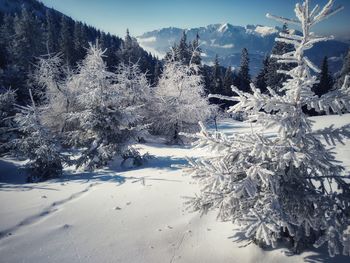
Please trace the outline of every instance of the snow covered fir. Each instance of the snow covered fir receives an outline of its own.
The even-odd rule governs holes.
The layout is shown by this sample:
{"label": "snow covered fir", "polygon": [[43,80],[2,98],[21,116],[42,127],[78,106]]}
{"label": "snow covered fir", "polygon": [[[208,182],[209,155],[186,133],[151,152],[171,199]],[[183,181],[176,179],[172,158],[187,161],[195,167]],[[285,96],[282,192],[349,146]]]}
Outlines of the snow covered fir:
{"label": "snow covered fir", "polygon": [[[339,5],[336,0],[293,0],[293,17],[287,18],[268,13],[265,17],[278,24],[240,26],[224,23],[184,30],[177,27],[166,27],[133,37],[131,26],[122,38],[65,15],[62,6],[82,8],[83,3],[60,1],[58,10],[48,7],[52,0],[0,0],[0,262],[282,262],[350,262],[350,44],[343,38],[327,34],[322,29],[334,27],[337,16],[343,18],[349,4]],[[134,3],[119,5],[124,8],[131,5],[136,14],[141,7]],[[205,12],[204,4],[195,6],[196,10]]]}

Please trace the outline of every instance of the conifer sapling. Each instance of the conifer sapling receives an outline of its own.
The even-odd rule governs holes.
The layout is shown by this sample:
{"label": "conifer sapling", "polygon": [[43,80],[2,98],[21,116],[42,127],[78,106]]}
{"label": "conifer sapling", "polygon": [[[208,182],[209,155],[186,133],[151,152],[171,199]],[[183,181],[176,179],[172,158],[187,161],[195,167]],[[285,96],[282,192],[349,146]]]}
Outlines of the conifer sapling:
{"label": "conifer sapling", "polygon": [[[247,122],[262,128],[262,131],[253,130],[249,133],[227,135],[220,133],[207,131],[202,124],[202,131],[193,136],[198,139],[196,143],[198,147],[206,147],[217,152],[216,156],[190,161],[189,172],[200,181],[202,188],[201,194],[191,202],[194,209],[205,212],[211,209],[218,209],[220,219],[231,220],[239,224],[246,237],[274,247],[282,236],[288,236],[293,242],[295,252],[307,245],[318,247],[326,243],[331,257],[342,252],[345,256],[350,254],[349,238],[350,202],[350,183],[345,179],[350,177],[344,175],[345,169],[335,159],[334,155],[321,141],[322,137],[331,143],[349,136],[349,126],[336,129],[330,127],[316,131],[312,130],[313,122],[302,111],[303,106],[328,113],[332,111],[341,114],[344,109],[350,111],[350,96],[349,77],[346,78],[341,88],[327,93],[319,97],[311,89],[317,81],[310,71],[320,72],[318,68],[305,56],[304,52],[318,42],[327,40],[332,38],[317,36],[310,31],[311,27],[341,10],[341,8],[333,9],[334,0],[330,0],[322,9],[317,6],[311,10],[309,4],[309,0],[305,0],[303,4],[297,4],[295,8],[296,19],[288,19],[276,16],[266,15],[281,22],[301,26],[302,35],[282,32],[276,40],[293,45],[295,50],[279,55],[272,55],[280,63],[294,65],[290,70],[282,70],[278,71],[290,77],[279,87],[284,93],[277,93],[268,86],[269,94],[263,94],[251,83],[251,93],[242,92],[235,87],[231,88],[238,95],[233,97],[215,96],[238,102],[228,110],[233,114],[242,111],[247,112]],[[264,131],[275,126],[277,131],[275,136],[265,136]]]}

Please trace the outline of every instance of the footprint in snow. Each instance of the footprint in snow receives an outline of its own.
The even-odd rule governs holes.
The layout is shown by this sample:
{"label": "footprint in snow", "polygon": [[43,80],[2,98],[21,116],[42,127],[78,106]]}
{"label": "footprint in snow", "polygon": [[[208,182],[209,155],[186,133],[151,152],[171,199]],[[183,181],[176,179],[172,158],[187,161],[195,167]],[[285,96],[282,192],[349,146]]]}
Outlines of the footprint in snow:
{"label": "footprint in snow", "polygon": [[62,227],[63,229],[67,229],[71,227],[72,226],[68,224],[64,224]]}
{"label": "footprint in snow", "polygon": [[120,210],[122,209],[118,206],[117,206],[113,209],[116,210]]}

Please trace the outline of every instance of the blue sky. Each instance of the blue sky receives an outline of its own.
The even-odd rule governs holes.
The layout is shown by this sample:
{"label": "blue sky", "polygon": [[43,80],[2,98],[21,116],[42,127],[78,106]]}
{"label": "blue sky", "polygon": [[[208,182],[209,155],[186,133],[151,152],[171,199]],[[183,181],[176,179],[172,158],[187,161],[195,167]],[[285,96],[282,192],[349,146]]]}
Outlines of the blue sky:
{"label": "blue sky", "polygon": [[[259,24],[272,26],[279,24],[264,17],[267,12],[278,15],[290,17],[294,16],[293,10],[296,3],[302,0],[293,0],[171,0],[64,0],[40,0],[46,5],[54,8],[70,16],[75,19],[79,20],[103,30],[121,36],[125,34],[126,28],[129,28],[131,34],[137,36],[145,32],[171,26],[183,28],[189,28],[208,25],[209,24],[227,22],[236,25]],[[333,35],[350,38],[350,0],[336,0],[336,5],[342,5],[346,8],[341,13],[327,20],[315,28],[316,33],[328,34],[332,33]],[[311,4],[325,4],[328,0],[311,0]]]}

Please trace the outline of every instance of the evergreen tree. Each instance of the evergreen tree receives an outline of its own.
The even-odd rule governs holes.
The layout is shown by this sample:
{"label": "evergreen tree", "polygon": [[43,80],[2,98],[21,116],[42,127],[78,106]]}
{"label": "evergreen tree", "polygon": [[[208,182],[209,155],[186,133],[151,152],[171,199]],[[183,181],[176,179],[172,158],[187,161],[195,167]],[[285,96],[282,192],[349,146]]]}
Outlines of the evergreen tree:
{"label": "evergreen tree", "polygon": [[215,56],[214,64],[212,70],[212,85],[210,90],[212,94],[222,94],[223,90],[222,83],[222,73],[219,61],[218,55]]}
{"label": "evergreen tree", "polygon": [[98,44],[90,47],[87,55],[80,65],[78,71],[70,78],[70,82],[77,92],[76,101],[76,106],[69,114],[69,120],[74,129],[68,133],[69,140],[68,143],[84,147],[80,157],[76,160],[76,166],[85,168],[89,170],[105,166],[115,155],[121,155],[129,149],[130,141],[134,136],[135,138],[142,127],[138,126],[140,117],[135,113],[138,107],[125,104],[125,98],[126,94],[120,88],[120,83],[116,84],[115,74],[108,71],[106,63],[103,60],[104,52]]}
{"label": "evergreen tree", "polygon": [[191,52],[192,56],[191,59],[191,63],[195,64],[199,66],[201,65],[201,53],[202,51],[200,47],[200,38],[198,33],[197,31],[196,38],[192,41],[191,48]]}
{"label": "evergreen tree", "polygon": [[[327,243],[329,255],[333,257],[341,252],[345,255],[350,255],[350,212],[350,184],[344,171],[344,167],[336,160],[333,152],[321,142],[320,137],[331,144],[349,137],[349,125],[336,129],[331,126],[320,130],[312,130],[313,122],[302,111],[302,106],[307,106],[319,112],[324,111],[328,113],[332,109],[340,114],[345,109],[349,110],[350,90],[350,78],[347,76],[341,89],[332,91],[320,97],[316,96],[311,89],[317,81],[316,77],[311,75],[311,70],[318,70],[310,60],[305,59],[304,53],[316,43],[330,39],[326,37],[319,37],[310,31],[312,26],[341,10],[333,7],[333,0],[329,0],[323,8],[309,9],[309,0],[305,0],[303,4],[295,4],[296,19],[286,19],[279,16],[267,15],[279,21],[292,21],[302,27],[302,35],[282,33],[277,40],[287,43],[293,43],[294,51],[276,57],[282,63],[293,63],[293,68],[285,72],[290,78],[282,84],[286,94],[278,94],[271,90],[270,94],[261,94],[260,90],[251,85],[252,94],[235,89],[237,96],[226,98],[239,102],[229,109],[230,113],[246,112],[248,123],[259,128],[248,132],[228,135],[221,133],[207,131],[202,124],[202,131],[193,137],[198,138],[195,144],[217,154],[195,160],[189,160],[191,166],[187,171],[200,181],[202,187],[201,194],[189,202],[195,210],[205,213],[211,209],[219,210],[218,215],[222,220],[236,222],[247,237],[259,244],[275,247],[283,237],[289,237],[296,253],[310,244],[317,248]],[[265,133],[272,127],[276,127],[276,135],[272,137]]]}
{"label": "evergreen tree", "polygon": [[7,85],[16,90],[17,99],[20,104],[24,104],[28,99],[28,79],[33,69],[33,63],[35,59],[44,49],[42,38],[41,24],[39,22],[38,18],[34,16],[33,12],[28,11],[23,5],[22,7],[20,15],[15,14],[14,21],[14,36],[12,37],[11,50],[11,60],[12,64],[6,77],[8,82]]}
{"label": "evergreen tree", "polygon": [[240,67],[238,72],[239,84],[238,88],[242,91],[247,92],[250,90],[250,83],[251,81],[249,71],[249,59],[248,50],[245,48],[242,49],[241,58]]}
{"label": "evergreen tree", "polygon": [[[218,55],[215,56],[214,64],[210,70],[210,76],[209,81],[210,79],[209,93],[212,94],[223,94],[224,90],[223,85],[223,80],[221,67],[219,61]],[[221,105],[221,107],[225,107],[224,102],[217,98],[210,98],[209,101],[213,104]]]}
{"label": "evergreen tree", "polygon": [[233,95],[232,88],[231,88],[234,83],[234,80],[232,68],[230,65],[226,70],[223,81],[223,95],[229,96]]}
{"label": "evergreen tree", "polygon": [[177,43],[174,43],[172,47],[170,49],[166,54],[164,58],[165,61],[176,60],[177,60],[177,56],[176,54],[178,47]]}
{"label": "evergreen tree", "polygon": [[129,64],[120,63],[117,68],[115,79],[116,83],[116,88],[121,95],[121,97],[119,100],[119,106],[123,108],[134,108],[134,115],[137,116],[137,122],[135,124],[145,125],[145,127],[149,124],[150,116],[150,111],[152,111],[154,102],[151,96],[151,89],[145,73],[142,73],[140,69],[138,64],[127,63]]}
{"label": "evergreen tree", "polygon": [[12,90],[7,90],[0,88],[0,155],[8,153],[11,148],[11,140],[14,136],[14,132],[15,124],[12,118],[15,114],[14,106],[16,99],[16,93]]}
{"label": "evergreen tree", "polygon": [[177,60],[181,62],[186,65],[189,65],[192,53],[190,51],[189,44],[188,46],[187,39],[187,35],[185,30],[184,29],[183,33],[176,50],[176,56]]}
{"label": "evergreen tree", "polygon": [[32,105],[19,107],[20,112],[16,114],[15,119],[16,122],[22,135],[20,138],[14,140],[16,154],[20,154],[29,159],[27,167],[30,174],[28,178],[28,182],[36,182],[59,176],[62,174],[63,164],[66,159],[61,154],[59,150],[58,144],[51,133],[43,124],[41,118],[42,110],[35,105],[33,98],[30,91],[30,94]]}
{"label": "evergreen tree", "polygon": [[[232,86],[234,85],[234,74],[230,65],[226,70],[223,80],[223,89],[221,94],[225,96],[233,96],[234,94],[232,90]],[[234,105],[234,103],[230,101],[224,100],[221,101],[223,107],[226,109],[233,105]]]}
{"label": "evergreen tree", "polygon": [[74,61],[74,50],[73,35],[73,31],[72,24],[69,18],[64,15],[63,14],[61,18],[60,29],[59,43],[60,45],[60,51],[63,55],[65,60],[68,65],[73,65]]}
{"label": "evergreen tree", "polygon": [[128,50],[131,49],[132,49],[133,45],[133,41],[130,35],[129,30],[128,28],[126,31],[126,35],[124,39],[124,49]]}
{"label": "evergreen tree", "polygon": [[86,48],[88,47],[88,43],[86,34],[84,28],[83,24],[80,22],[75,22],[74,25],[74,62],[82,60],[85,56],[86,52]]}
{"label": "evergreen tree", "polygon": [[152,56],[146,52],[140,47],[135,38],[132,38],[129,33],[129,30],[127,30],[126,34],[122,48],[120,52],[121,52],[122,61],[126,64],[130,63],[134,64],[138,63],[141,70],[143,72],[149,71],[151,77],[154,67],[154,62]]}
{"label": "evergreen tree", "polygon": [[322,63],[321,71],[318,78],[319,78],[319,82],[316,86],[314,90],[314,93],[319,96],[321,96],[327,93],[332,89],[334,82],[333,78],[330,72],[329,73],[328,62],[328,58],[326,57],[324,57],[324,59]]}
{"label": "evergreen tree", "polygon": [[207,120],[211,114],[213,109],[209,104],[207,99],[204,96],[204,87],[202,81],[202,77],[196,73],[197,69],[197,65],[184,65],[179,61],[171,60],[166,62],[163,73],[156,88],[155,86],[155,101],[156,99],[154,115],[152,119],[152,126],[154,131],[158,134],[166,135],[171,143],[179,143],[183,141],[180,136],[180,132],[189,132],[198,130],[198,122]]}
{"label": "evergreen tree", "polygon": [[44,120],[47,127],[56,134],[61,136],[66,127],[67,121],[67,114],[72,106],[74,106],[71,102],[77,97],[75,83],[72,89],[76,92],[69,91],[70,86],[67,86],[67,79],[70,79],[70,75],[67,73],[62,61],[62,54],[57,54],[55,55],[47,55],[39,57],[33,76],[34,83],[37,89],[41,91],[40,97],[41,99],[40,103],[44,105],[46,110],[42,114],[42,119]]}
{"label": "evergreen tree", "polygon": [[[293,67],[292,66],[291,64],[281,64],[277,62],[277,59],[272,56],[271,56],[270,60],[269,58],[268,68],[266,76],[266,82],[267,86],[273,89],[278,93],[280,92],[279,88],[283,82],[288,79],[288,78],[289,77],[284,74],[279,73],[278,70],[289,70]],[[272,50],[272,55],[280,55],[293,51],[293,47],[291,44],[282,42],[276,42]],[[288,34],[289,32],[287,25],[288,24],[284,24],[281,32],[284,34]]]}
{"label": "evergreen tree", "polygon": [[269,57],[265,57],[264,61],[263,62],[263,66],[261,70],[257,76],[255,80],[255,85],[261,92],[262,93],[266,93],[267,91],[267,78],[269,67]]}
{"label": "evergreen tree", "polygon": [[2,22],[0,28],[0,68],[3,69],[9,64],[11,63],[11,53],[12,55],[14,51],[12,48],[12,40],[14,35],[15,35],[13,23],[13,18],[11,15],[5,14],[3,18],[2,17]]}
{"label": "evergreen tree", "polygon": [[20,16],[16,15],[14,19],[14,28],[15,34],[13,40],[13,55],[17,65],[23,70],[28,73],[32,63],[34,59],[43,49],[41,36],[42,36],[40,29],[40,24],[36,17],[23,6],[22,8]]}
{"label": "evergreen tree", "polygon": [[57,37],[58,26],[57,26],[52,13],[53,11],[49,9],[47,9],[46,12],[46,24],[45,37],[47,53],[56,53],[58,50],[58,35]]}

